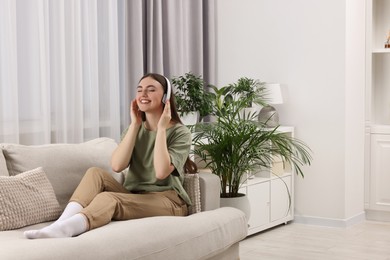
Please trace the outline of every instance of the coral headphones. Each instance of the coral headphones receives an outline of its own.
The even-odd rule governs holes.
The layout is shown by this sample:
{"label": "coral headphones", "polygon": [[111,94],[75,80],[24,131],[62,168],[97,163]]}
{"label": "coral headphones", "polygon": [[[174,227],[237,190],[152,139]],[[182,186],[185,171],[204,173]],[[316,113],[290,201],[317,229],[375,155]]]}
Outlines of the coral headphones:
{"label": "coral headphones", "polygon": [[164,76],[165,79],[167,84],[167,89],[166,93],[164,93],[162,100],[163,103],[165,104],[167,100],[169,100],[171,96],[171,89],[172,89],[170,81]]}

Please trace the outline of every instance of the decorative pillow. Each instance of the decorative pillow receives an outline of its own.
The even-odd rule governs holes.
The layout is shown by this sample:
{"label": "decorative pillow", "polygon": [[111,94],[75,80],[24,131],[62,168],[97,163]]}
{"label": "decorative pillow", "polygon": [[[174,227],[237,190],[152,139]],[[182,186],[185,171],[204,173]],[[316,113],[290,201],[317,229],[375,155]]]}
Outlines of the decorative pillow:
{"label": "decorative pillow", "polygon": [[58,218],[61,212],[61,209],[54,193],[54,191],[45,173],[41,167],[40,167],[33,170],[22,173],[16,176],[0,176],[0,231],[9,230],[43,222],[50,221]]}
{"label": "decorative pillow", "polygon": [[199,174],[198,173],[194,174],[185,174],[183,186],[189,196],[193,205],[189,206],[188,211],[190,215],[201,211],[200,191],[199,178]]}

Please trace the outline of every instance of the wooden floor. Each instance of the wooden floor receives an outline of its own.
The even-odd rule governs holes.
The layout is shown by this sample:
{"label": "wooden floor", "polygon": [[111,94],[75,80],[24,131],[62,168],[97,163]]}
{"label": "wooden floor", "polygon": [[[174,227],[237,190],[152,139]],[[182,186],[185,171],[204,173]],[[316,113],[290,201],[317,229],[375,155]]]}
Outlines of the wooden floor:
{"label": "wooden floor", "polygon": [[347,228],[333,228],[292,223],[274,228],[251,236],[240,242],[240,260],[272,260],[276,259],[301,260],[317,260],[321,259],[332,260],[390,260],[390,222],[385,222],[366,221]]}

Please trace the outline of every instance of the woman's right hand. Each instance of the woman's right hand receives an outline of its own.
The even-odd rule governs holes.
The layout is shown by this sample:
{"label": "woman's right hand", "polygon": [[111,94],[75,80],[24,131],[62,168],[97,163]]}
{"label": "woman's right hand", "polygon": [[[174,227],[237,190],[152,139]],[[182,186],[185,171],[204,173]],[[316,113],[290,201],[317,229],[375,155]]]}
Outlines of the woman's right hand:
{"label": "woman's right hand", "polygon": [[131,103],[130,111],[131,121],[131,122],[136,124],[137,125],[141,125],[142,123],[142,113],[139,109],[136,99],[134,99]]}

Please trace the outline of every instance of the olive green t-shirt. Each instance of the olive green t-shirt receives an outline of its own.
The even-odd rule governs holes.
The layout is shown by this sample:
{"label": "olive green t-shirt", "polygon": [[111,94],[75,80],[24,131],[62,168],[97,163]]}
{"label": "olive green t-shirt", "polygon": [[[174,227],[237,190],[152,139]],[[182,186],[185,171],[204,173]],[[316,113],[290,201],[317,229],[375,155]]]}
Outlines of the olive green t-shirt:
{"label": "olive green t-shirt", "polygon": [[[184,173],[184,165],[189,154],[192,140],[191,133],[187,127],[178,123],[166,130],[168,152],[169,152],[171,163],[176,169],[168,177],[162,180],[158,180],[156,177],[153,161],[153,156],[155,140],[157,132],[147,130],[143,123],[138,133],[129,166],[129,170],[124,183],[124,187],[131,192],[138,192],[142,191],[151,192],[156,192],[170,190],[175,190],[182,199],[189,205],[191,205],[191,200],[183,187]],[[127,131],[126,129],[122,137]]]}

